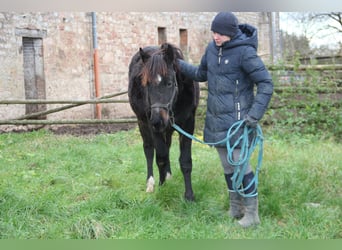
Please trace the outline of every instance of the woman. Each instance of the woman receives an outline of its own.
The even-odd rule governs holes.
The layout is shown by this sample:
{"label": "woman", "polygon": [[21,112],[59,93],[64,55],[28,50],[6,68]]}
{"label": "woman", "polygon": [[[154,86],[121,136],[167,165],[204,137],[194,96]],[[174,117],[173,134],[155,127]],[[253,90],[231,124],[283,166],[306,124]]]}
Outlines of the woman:
{"label": "woman", "polygon": [[[220,12],[214,18],[211,25],[211,30],[213,33],[213,40],[208,45],[199,66],[194,66],[189,64],[182,60],[179,60],[180,70],[186,75],[196,81],[204,82],[208,80],[208,91],[207,108],[204,132],[204,138],[205,142],[217,142],[223,140],[226,136],[228,130],[235,122],[245,119],[246,125],[251,127],[255,127],[264,114],[271,99],[273,92],[273,83],[270,75],[263,62],[257,54],[258,41],[256,28],[248,24],[238,24],[238,20],[234,14],[230,12]],[[237,222],[243,227],[249,227],[260,223],[258,212],[258,194],[254,184],[249,185],[255,177],[250,165],[248,167],[243,178],[243,185],[245,189],[246,198],[233,190],[232,177],[235,169],[227,162],[227,150],[224,144],[215,146],[219,155],[224,171],[225,178],[229,192],[229,202],[230,204],[229,215],[236,219],[241,219]],[[233,153],[234,159],[239,156],[240,150],[236,149]],[[255,95],[254,93],[254,86],[258,87]]]}

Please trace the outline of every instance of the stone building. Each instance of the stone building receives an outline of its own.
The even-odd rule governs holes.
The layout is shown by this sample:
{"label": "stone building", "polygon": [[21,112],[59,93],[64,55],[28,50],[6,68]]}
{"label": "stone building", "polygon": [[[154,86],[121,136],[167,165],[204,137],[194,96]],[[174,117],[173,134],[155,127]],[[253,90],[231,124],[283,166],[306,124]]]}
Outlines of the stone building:
{"label": "stone building", "polygon": [[[211,40],[210,23],[216,12],[105,12],[98,13],[80,12],[65,12],[19,13],[1,12],[0,17],[0,100],[16,100],[35,99],[58,100],[83,100],[95,98],[94,75],[94,47],[93,39],[96,35],[97,48],[99,59],[100,96],[126,91],[128,83],[128,65],[132,56],[140,47],[159,44],[164,41],[180,46],[186,56],[187,60],[195,64],[198,63],[207,43]],[[259,28],[259,48],[258,52],[267,63],[273,60],[276,55],[274,50],[279,31],[278,14],[266,12],[242,12],[236,13],[241,23],[247,22]],[[34,112],[58,107],[62,104],[26,104],[6,105],[0,104],[0,120],[13,119]],[[47,115],[45,119],[90,119],[95,117],[95,104],[79,106],[65,111]],[[102,119],[121,117],[129,117],[133,114],[128,104],[101,104]],[[123,95],[117,99],[127,99],[127,95]],[[96,15],[96,21],[94,26],[93,19]]]}

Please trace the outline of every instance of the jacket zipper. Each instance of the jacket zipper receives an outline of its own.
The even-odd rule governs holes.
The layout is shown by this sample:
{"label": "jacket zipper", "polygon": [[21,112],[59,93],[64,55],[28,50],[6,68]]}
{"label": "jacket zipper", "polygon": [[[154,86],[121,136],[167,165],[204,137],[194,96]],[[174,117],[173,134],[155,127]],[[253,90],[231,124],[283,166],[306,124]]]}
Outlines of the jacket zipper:
{"label": "jacket zipper", "polygon": [[221,62],[222,52],[222,47],[219,48],[218,59],[218,64],[219,66]]}
{"label": "jacket zipper", "polygon": [[[236,101],[238,102],[235,103],[237,115],[237,120],[240,120],[241,118],[241,107],[240,102]],[[235,96],[236,100],[238,100],[238,86],[239,82],[240,81],[236,80]]]}

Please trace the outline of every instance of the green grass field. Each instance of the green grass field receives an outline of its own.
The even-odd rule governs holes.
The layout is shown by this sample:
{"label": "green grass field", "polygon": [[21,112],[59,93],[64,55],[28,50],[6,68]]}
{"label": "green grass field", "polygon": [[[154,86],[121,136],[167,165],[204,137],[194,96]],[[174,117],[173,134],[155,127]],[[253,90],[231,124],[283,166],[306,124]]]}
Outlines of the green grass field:
{"label": "green grass field", "polygon": [[[195,142],[193,144],[193,186],[197,201],[190,203],[183,200],[184,185],[178,162],[178,142],[175,134],[171,155],[173,178],[152,194],[145,193],[146,169],[141,140],[137,128],[130,131],[84,137],[58,136],[44,130],[19,134],[15,133],[0,134],[0,239],[211,239],[331,239],[342,238],[341,212],[342,204],[342,145],[328,140],[322,141],[308,137],[298,137],[288,140],[266,134],[263,165],[259,177],[259,209],[261,224],[258,228],[242,229],[227,216],[228,204],[227,191],[218,157],[214,149]],[[158,172],[156,167],[155,173],[158,179]]]}

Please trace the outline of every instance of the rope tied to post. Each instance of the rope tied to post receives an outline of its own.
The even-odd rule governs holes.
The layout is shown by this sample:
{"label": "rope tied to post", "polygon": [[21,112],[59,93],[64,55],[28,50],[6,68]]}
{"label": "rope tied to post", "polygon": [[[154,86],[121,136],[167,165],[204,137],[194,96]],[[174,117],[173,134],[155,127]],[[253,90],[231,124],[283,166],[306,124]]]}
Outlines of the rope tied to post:
{"label": "rope tied to post", "polygon": [[[176,124],[172,124],[172,127],[182,134],[195,141],[207,145],[212,146],[216,146],[221,144],[225,144],[227,149],[227,157],[228,163],[234,167],[234,172],[232,178],[233,187],[233,191],[238,193],[244,197],[250,197],[258,195],[256,192],[258,184],[258,175],[261,168],[263,155],[263,135],[262,130],[259,124],[254,128],[247,127],[244,119],[233,124],[229,129],[226,136],[223,140],[216,142],[206,142],[188,133]],[[258,153],[257,164],[255,168],[254,178],[249,184],[249,185],[243,188],[243,178],[246,172],[251,157],[256,148],[258,148]],[[231,145],[230,141],[232,137],[238,133],[240,129],[242,129],[242,133],[235,142]],[[240,148],[240,153],[238,159],[233,159],[233,154],[234,150]],[[254,190],[248,194],[244,194],[245,190],[249,189],[255,183],[255,190]]]}

